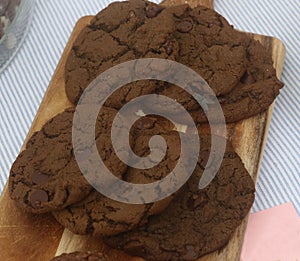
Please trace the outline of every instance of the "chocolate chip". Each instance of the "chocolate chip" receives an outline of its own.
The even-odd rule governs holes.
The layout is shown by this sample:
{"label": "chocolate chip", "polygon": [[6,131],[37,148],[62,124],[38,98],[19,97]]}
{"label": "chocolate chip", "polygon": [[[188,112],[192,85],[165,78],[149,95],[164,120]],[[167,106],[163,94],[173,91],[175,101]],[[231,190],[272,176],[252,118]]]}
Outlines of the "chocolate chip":
{"label": "chocolate chip", "polygon": [[187,203],[190,210],[194,210],[198,208],[202,208],[208,201],[207,197],[203,194],[198,194],[200,195],[194,195],[190,198],[189,199]]}
{"label": "chocolate chip", "polygon": [[190,22],[188,21],[184,21],[178,24],[177,25],[176,27],[179,32],[183,33],[187,33],[192,30],[193,26],[194,25]]}
{"label": "chocolate chip", "polygon": [[234,189],[232,185],[233,184],[229,184],[226,186],[221,186],[217,192],[217,200],[220,201],[225,201],[229,199],[233,194]]}
{"label": "chocolate chip", "polygon": [[151,5],[147,8],[146,12],[146,16],[149,18],[153,18],[157,16],[164,8],[164,7],[157,5]]}
{"label": "chocolate chip", "polygon": [[39,208],[41,205],[41,203],[47,202],[49,198],[47,193],[43,190],[36,190],[30,194],[29,200],[31,204],[34,208]]}
{"label": "chocolate chip", "polygon": [[248,85],[255,83],[256,81],[255,77],[251,74],[247,72],[242,76],[241,81],[241,83]]}
{"label": "chocolate chip", "polygon": [[206,150],[202,151],[201,151],[199,155],[200,160],[199,161],[202,167],[206,167],[210,154],[210,151]]}
{"label": "chocolate chip", "polygon": [[163,45],[163,47],[168,55],[171,55],[173,51],[171,47],[171,43],[168,39]]}
{"label": "chocolate chip", "polygon": [[187,251],[185,255],[183,257],[184,260],[193,260],[197,259],[198,255],[198,251],[200,251],[194,247],[196,246],[190,245],[186,245],[186,251]]}
{"label": "chocolate chip", "polygon": [[144,256],[145,252],[143,245],[142,246],[141,242],[137,241],[129,241],[127,244],[127,248],[131,250],[130,251],[134,252],[137,256]]}
{"label": "chocolate chip", "polygon": [[132,9],[129,13],[129,17],[132,18],[136,17],[136,14]]}
{"label": "chocolate chip", "polygon": [[146,117],[142,117],[144,118],[138,120],[136,127],[139,129],[148,129],[153,128],[154,124],[155,124],[154,121]]}
{"label": "chocolate chip", "polygon": [[32,174],[31,178],[33,183],[37,185],[44,183],[45,183],[49,180],[49,176],[42,173],[36,172]]}
{"label": "chocolate chip", "polygon": [[218,99],[219,103],[223,103],[228,99],[224,96],[218,96]]}

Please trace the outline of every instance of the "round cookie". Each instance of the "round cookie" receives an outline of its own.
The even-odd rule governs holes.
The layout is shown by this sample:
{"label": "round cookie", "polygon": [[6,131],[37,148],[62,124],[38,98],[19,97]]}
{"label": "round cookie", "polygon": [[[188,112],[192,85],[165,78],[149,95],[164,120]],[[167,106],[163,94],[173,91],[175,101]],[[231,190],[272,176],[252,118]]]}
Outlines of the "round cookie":
{"label": "round cookie", "polygon": [[[130,46],[128,39],[132,33],[148,19],[147,15],[150,11],[152,17],[156,9],[157,13],[163,9],[157,5],[145,1],[137,0],[113,3],[96,15],[89,25],[80,33],[75,42],[67,60],[65,72],[66,90],[67,96],[72,103],[77,103],[83,91],[89,84],[93,80],[100,74],[116,64],[135,59],[138,53]],[[116,99],[107,102],[105,106],[121,108],[120,103],[128,97],[132,96],[131,91],[136,96],[153,92],[157,85],[149,83],[145,89],[143,84],[131,84],[125,87],[116,94]],[[129,90],[135,85],[135,90]],[[117,99],[117,104],[113,101]]]}
{"label": "round cookie", "polygon": [[99,252],[80,252],[76,251],[78,252],[69,253],[67,254],[65,253],[59,256],[53,258],[49,261],[108,261],[109,259],[108,257]]}
{"label": "round cookie", "polygon": [[147,225],[119,235],[105,238],[104,241],[110,246],[124,251],[134,256],[139,256],[149,261],[170,260],[196,260],[200,257],[214,251],[222,249],[229,241],[235,230],[246,216],[250,209],[254,200],[254,195],[255,187],[252,179],[249,175],[240,159],[234,151],[230,144],[228,143],[222,166],[217,175],[208,187],[202,190],[198,190],[198,183],[207,162],[209,151],[209,136],[205,137],[201,137],[201,150],[198,165],[191,178],[178,194],[178,196],[163,213],[149,218]]}
{"label": "round cookie", "polygon": [[[166,58],[174,60],[179,50],[178,46],[176,42],[168,41],[168,36],[173,30],[174,23],[164,23],[164,27],[160,26],[161,21],[156,21],[156,17],[163,13],[164,7],[158,5],[147,1],[136,0],[134,1],[125,1],[111,4],[99,13],[84,30],[80,33],[75,42],[66,64],[65,76],[67,96],[72,103],[76,104],[85,88],[100,74],[115,65],[131,60],[144,57]],[[119,108],[131,99],[145,94],[154,93],[156,89],[160,88],[162,84],[155,81],[142,81],[129,84],[120,89],[104,104],[109,107]],[[148,21],[155,21],[151,29],[149,28],[139,30]],[[112,19],[112,14],[118,14]],[[169,12],[168,16],[174,15]]]}
{"label": "round cookie", "polygon": [[[174,60],[191,68],[204,78],[218,97],[222,107],[227,122],[233,122],[250,117],[266,110],[273,102],[283,84],[277,79],[271,56],[259,42],[250,38],[247,34],[237,31],[220,15],[213,10],[200,6],[193,9],[187,5],[174,6],[166,8],[146,1],[137,0],[111,4],[94,18],[89,26],[84,29],[78,37],[74,44],[66,65],[66,93],[71,102],[77,103],[84,89],[101,73],[117,64],[134,59],[143,58],[160,58]],[[207,122],[206,118],[198,103],[188,94],[179,88],[170,84],[147,80],[139,82],[131,83],[119,90],[106,101],[106,106],[118,109],[133,98],[146,94],[153,93],[166,95],[180,102],[192,115],[196,123]],[[214,115],[214,108],[198,83],[190,83],[197,95],[204,96],[211,114]],[[113,13],[118,13],[115,20],[111,19]],[[105,45],[101,42],[109,43]]]}
{"label": "round cookie", "polygon": [[[71,231],[76,234],[90,234],[94,236],[106,236],[115,235],[132,229],[138,226],[144,225],[147,221],[148,217],[162,212],[170,203],[175,196],[170,196],[157,202],[149,204],[129,204],[116,201],[106,197],[94,190],[89,196],[82,201],[70,206],[63,210],[52,212],[58,222]],[[128,168],[122,179],[130,183],[141,184],[147,184],[161,179],[169,174],[172,169],[176,166],[177,159],[180,153],[180,140],[177,132],[173,132],[169,131],[168,133],[156,133],[163,137],[168,145],[168,148],[162,161],[156,167],[149,169],[141,170],[133,168]],[[143,134],[135,139],[133,150],[139,157],[147,156],[150,152],[148,143],[152,135],[147,135]]]}
{"label": "round cookie", "polygon": [[[18,156],[11,169],[9,180],[9,187],[10,197],[16,201],[20,207],[30,212],[37,213],[43,213],[64,208],[81,200],[87,196],[93,189],[81,173],[73,153],[72,136],[72,124],[74,112],[74,108],[70,108],[59,114],[50,120],[43,126],[41,130],[35,133],[28,142],[25,150]],[[110,108],[103,108],[99,114],[96,126],[96,142],[100,155],[109,169],[117,176],[121,178],[126,171],[127,166],[120,161],[112,148],[109,136],[112,122],[117,112]],[[79,140],[87,146],[91,146],[84,140]],[[85,160],[84,155],[82,155],[82,160]]]}

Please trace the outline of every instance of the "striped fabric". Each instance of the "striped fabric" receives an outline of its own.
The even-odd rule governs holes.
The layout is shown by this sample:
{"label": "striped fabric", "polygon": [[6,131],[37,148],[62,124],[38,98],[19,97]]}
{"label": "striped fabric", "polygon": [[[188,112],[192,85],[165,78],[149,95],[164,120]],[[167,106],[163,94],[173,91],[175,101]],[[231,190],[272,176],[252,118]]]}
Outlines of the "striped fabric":
{"label": "striped fabric", "polygon": [[[239,29],[252,32],[275,36],[283,40],[287,48],[287,55],[282,79],[286,85],[276,103],[257,188],[257,197],[252,211],[258,211],[287,202],[292,201],[300,214],[300,120],[298,116],[300,109],[300,76],[299,72],[300,64],[300,2],[291,0],[282,1],[278,0],[216,0],[215,8]],[[32,25],[23,45],[8,68],[4,71],[0,77],[0,191],[2,190],[6,182],[11,165],[18,153],[27,133],[72,30],[76,21],[82,16],[94,14],[112,1],[94,0],[37,0]]]}

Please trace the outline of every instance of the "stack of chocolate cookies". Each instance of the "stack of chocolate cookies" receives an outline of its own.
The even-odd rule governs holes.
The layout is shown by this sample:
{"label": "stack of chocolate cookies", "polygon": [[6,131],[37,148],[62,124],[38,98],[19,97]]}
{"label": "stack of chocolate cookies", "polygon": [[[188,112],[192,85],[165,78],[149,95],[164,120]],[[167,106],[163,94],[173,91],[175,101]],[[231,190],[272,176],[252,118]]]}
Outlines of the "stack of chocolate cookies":
{"label": "stack of chocolate cookies", "polygon": [[[157,58],[173,60],[187,66],[195,71],[207,82],[218,98],[223,110],[227,122],[233,122],[250,117],[268,109],[278,94],[283,84],[277,79],[271,56],[260,43],[243,33],[235,30],[224,18],[213,10],[200,6],[192,9],[188,4],[166,8],[146,1],[134,0],[129,2],[114,3],[99,13],[81,33],[74,44],[66,65],[65,75],[67,96],[73,104],[77,103],[83,92],[94,79],[100,74],[113,66],[130,60],[142,58]],[[202,123],[207,121],[200,105],[187,93],[177,86],[162,82],[151,82],[147,84],[130,83],[106,101],[106,106],[119,109],[126,103],[139,96],[152,93],[165,95],[182,104],[191,115],[196,123]],[[203,91],[198,83],[193,89],[201,95]]]}
{"label": "stack of chocolate cookies", "polygon": [[[74,44],[66,64],[65,76],[67,96],[74,105],[48,121],[41,129],[33,135],[12,166],[9,181],[10,196],[22,209],[37,214],[51,212],[58,222],[74,233],[84,235],[91,235],[102,238],[109,246],[122,250],[129,254],[142,257],[148,260],[193,260],[224,247],[253,205],[255,188],[253,181],[229,141],[226,141],[226,149],[221,166],[212,182],[205,189],[199,190],[198,184],[206,166],[211,150],[211,135],[199,133],[200,143],[198,163],[191,177],[181,189],[172,195],[154,203],[142,204],[128,204],[108,198],[93,188],[82,174],[78,165],[78,159],[81,163],[90,160],[86,154],[75,158],[72,137],[73,119],[77,104],[83,92],[98,75],[117,64],[139,58],[159,58],[172,60],[186,65],[203,77],[213,90],[221,105],[227,123],[247,118],[267,110],[278,94],[282,84],[276,77],[271,54],[267,53],[260,43],[233,29],[224,18],[212,10],[201,6],[193,9],[187,5],[166,7],[142,0],[134,0],[123,2],[113,3],[94,17],[90,24],[80,33]],[[168,175],[175,167],[181,154],[180,137],[172,122],[157,116],[143,116],[128,130],[130,146],[137,156],[144,157],[151,153],[148,145],[152,136],[159,135],[163,137],[167,145],[165,156],[159,164],[153,168],[142,170],[128,166],[119,159],[114,149],[111,139],[111,128],[119,109],[135,98],[147,94],[159,94],[167,96],[182,104],[192,117],[196,124],[207,122],[205,114],[198,102],[182,89],[169,83],[151,80],[144,80],[128,84],[111,95],[99,112],[95,127],[95,141],[100,156],[109,171],[121,180],[136,184],[147,184],[160,180]],[[75,253],[70,256],[66,255],[53,260],[95,260],[107,260],[107,257],[97,253]],[[92,146],[88,141],[82,140],[86,147]],[[88,105],[77,105],[84,106],[83,110],[89,110]],[[201,89],[194,89],[201,95]]]}

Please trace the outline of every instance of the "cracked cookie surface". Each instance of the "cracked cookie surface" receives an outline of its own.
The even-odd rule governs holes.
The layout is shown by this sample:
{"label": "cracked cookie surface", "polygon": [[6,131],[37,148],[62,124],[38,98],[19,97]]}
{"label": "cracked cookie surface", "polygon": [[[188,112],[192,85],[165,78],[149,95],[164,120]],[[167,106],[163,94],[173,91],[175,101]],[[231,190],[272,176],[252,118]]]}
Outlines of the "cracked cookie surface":
{"label": "cracked cookie surface", "polygon": [[211,252],[221,249],[226,245],[232,236],[235,230],[241,223],[249,211],[254,200],[254,193],[255,189],[253,180],[249,175],[240,159],[228,142],[222,166],[214,180],[203,190],[198,189],[199,178],[200,178],[206,165],[210,151],[209,138],[204,136],[200,138],[202,139],[200,155],[197,167],[191,178],[178,194],[177,198],[173,200],[169,206],[163,213],[149,218],[147,225],[119,235],[105,238],[104,241],[110,246],[124,251],[134,256],[140,256],[147,260],[196,260],[200,257]]}
{"label": "cracked cookie surface", "polygon": [[[124,232],[145,224],[150,216],[161,213],[170,203],[174,199],[174,194],[168,197],[155,203],[143,204],[131,204],[115,201],[106,197],[95,190],[86,198],[80,202],[69,206],[63,210],[52,212],[57,221],[74,233],[79,234],[89,234],[100,237],[114,235]],[[127,171],[123,176],[123,180],[136,184],[148,184],[160,180],[169,174],[174,168],[180,155],[180,139],[177,132],[166,130],[162,131],[162,126],[159,125],[156,118],[150,119],[142,118],[135,123],[133,127],[133,131],[136,129],[135,133],[140,133],[140,136],[134,139],[133,151],[140,157],[144,157],[150,155],[149,141],[153,134],[161,135],[165,140],[168,147],[165,155],[161,162],[155,167],[148,169],[137,169],[129,167]],[[153,192],[159,198],[159,190]]]}
{"label": "cracked cookie surface", "polygon": [[[81,173],[73,153],[72,136],[72,125],[74,112],[75,108],[70,108],[50,120],[43,126],[41,130],[35,133],[28,142],[25,150],[20,153],[13,165],[10,172],[9,183],[9,187],[10,197],[16,201],[25,210],[35,213],[43,213],[60,209],[81,200],[91,192],[92,188]],[[96,144],[100,155],[109,170],[120,178],[126,172],[127,166],[119,160],[112,147],[110,140],[110,131],[112,122],[117,112],[113,109],[109,108],[103,108],[98,115],[95,134],[96,138]],[[86,140],[79,140],[87,146],[90,146]],[[82,155],[82,161],[86,160],[84,155]],[[83,122],[80,126],[85,126]]]}
{"label": "cracked cookie surface", "polygon": [[[93,79],[106,70],[120,63],[139,58],[158,58],[174,60],[187,66],[195,71],[204,78],[218,97],[227,122],[233,122],[249,117],[266,110],[279,93],[282,83],[277,79],[271,56],[260,43],[244,33],[236,31],[222,16],[210,9],[200,6],[192,9],[187,5],[165,7],[145,1],[136,0],[115,3],[111,4],[92,19],[91,23],[80,34],[74,44],[65,67],[66,92],[70,102],[77,103],[82,93]],[[120,89],[107,100],[105,105],[118,109],[133,98],[146,94],[153,93],[166,95],[180,102],[191,114],[196,123],[206,122],[207,120],[199,104],[189,95],[173,85],[155,81],[144,81],[129,84]],[[191,83],[195,92],[200,95],[205,95],[199,84]],[[211,105],[211,112],[214,113],[214,109]]]}

